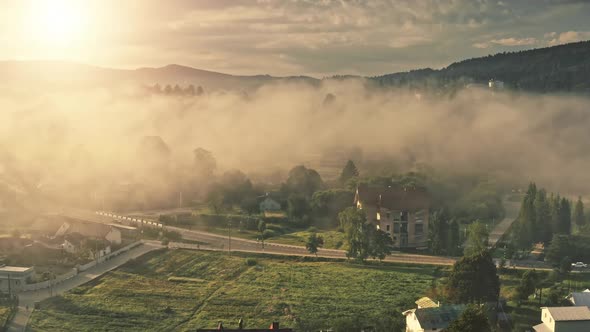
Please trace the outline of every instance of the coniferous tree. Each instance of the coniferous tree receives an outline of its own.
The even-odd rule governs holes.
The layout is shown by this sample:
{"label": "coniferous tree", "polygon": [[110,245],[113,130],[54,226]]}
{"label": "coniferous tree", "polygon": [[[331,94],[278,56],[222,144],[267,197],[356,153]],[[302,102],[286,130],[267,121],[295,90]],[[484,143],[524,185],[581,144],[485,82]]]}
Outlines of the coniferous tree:
{"label": "coniferous tree", "polygon": [[571,232],[571,210],[570,203],[565,197],[561,199],[559,206],[559,233],[569,235]]}
{"label": "coniferous tree", "polygon": [[581,199],[581,197],[579,197],[574,209],[573,218],[573,219],[575,223],[578,228],[579,229],[584,226],[586,221],[585,218],[584,209],[584,205]]}
{"label": "coniferous tree", "polygon": [[448,231],[449,226],[448,221],[448,216],[445,209],[442,209],[433,213],[429,221],[429,243],[431,252],[436,255],[439,255],[447,252],[448,245],[447,243],[449,238]]}
{"label": "coniferous tree", "polygon": [[447,254],[452,256],[456,256],[460,255],[460,232],[459,225],[457,221],[453,219],[449,224],[448,236],[447,247]]}
{"label": "coniferous tree", "polygon": [[550,204],[551,224],[552,234],[558,234],[560,229],[560,204],[561,198],[559,194],[555,195],[551,194]]}
{"label": "coniferous tree", "polygon": [[342,171],[339,179],[342,184],[346,183],[349,179],[359,176],[359,172],[356,166],[352,160],[348,160],[347,164],[345,166]]}
{"label": "coniferous tree", "polygon": [[546,190],[542,189],[537,191],[534,204],[536,221],[535,224],[537,228],[535,232],[535,241],[541,241],[547,244],[551,239],[552,234],[551,227],[551,216],[550,205],[545,191]]}

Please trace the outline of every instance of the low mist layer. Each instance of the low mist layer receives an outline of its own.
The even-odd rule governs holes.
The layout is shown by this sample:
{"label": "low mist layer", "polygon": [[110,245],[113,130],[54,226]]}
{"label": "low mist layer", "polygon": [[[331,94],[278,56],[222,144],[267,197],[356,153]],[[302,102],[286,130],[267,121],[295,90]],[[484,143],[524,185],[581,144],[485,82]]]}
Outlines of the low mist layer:
{"label": "low mist layer", "polygon": [[348,158],[354,158],[362,173],[376,164],[386,165],[382,168],[403,172],[418,164],[426,164],[436,169],[464,172],[491,173],[518,186],[532,179],[544,183],[549,189],[580,194],[588,192],[590,158],[588,141],[590,137],[590,100],[582,97],[514,94],[467,88],[453,96],[420,95],[406,91],[386,91],[370,88],[360,80],[325,81],[319,88],[302,84],[266,86],[251,94],[208,92],[200,96],[170,96],[150,94],[141,89],[99,89],[30,95],[25,92],[5,92],[0,98],[0,186],[5,191],[25,193],[43,188],[57,195],[62,191],[83,189],[96,198],[102,188],[136,181],[172,190],[189,178],[195,167],[195,148],[210,150],[217,162],[217,172],[238,168],[259,181],[274,182],[292,166],[302,163],[317,168],[324,177],[334,176]]}

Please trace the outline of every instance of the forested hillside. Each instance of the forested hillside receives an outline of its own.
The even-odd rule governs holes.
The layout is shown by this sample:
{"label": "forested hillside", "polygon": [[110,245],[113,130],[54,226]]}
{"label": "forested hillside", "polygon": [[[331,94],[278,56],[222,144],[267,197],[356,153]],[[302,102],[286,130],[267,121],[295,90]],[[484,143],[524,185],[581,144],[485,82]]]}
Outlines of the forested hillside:
{"label": "forested hillside", "polygon": [[544,48],[515,52],[503,53],[470,59],[454,63],[440,70],[434,70],[429,68],[402,73],[389,74],[372,78],[382,86],[393,86],[421,88],[428,87],[441,88],[462,86],[472,83],[487,83],[489,79],[494,79],[504,81],[507,87],[512,89],[539,92],[566,91],[586,92],[590,91],[590,41],[580,42]]}

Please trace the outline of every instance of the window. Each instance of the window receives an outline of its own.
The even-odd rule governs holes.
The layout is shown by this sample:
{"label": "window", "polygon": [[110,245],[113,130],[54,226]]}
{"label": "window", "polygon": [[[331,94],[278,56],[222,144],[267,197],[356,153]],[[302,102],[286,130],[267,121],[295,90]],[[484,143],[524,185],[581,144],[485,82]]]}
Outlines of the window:
{"label": "window", "polygon": [[421,224],[416,224],[415,227],[415,231],[416,235],[422,235],[423,233],[423,226],[425,225]]}
{"label": "window", "polygon": [[390,225],[387,225],[386,227],[386,231],[389,232],[390,230]]}
{"label": "window", "polygon": [[387,219],[389,220],[391,218],[391,214],[392,213],[388,212],[386,214]]}
{"label": "window", "polygon": [[380,220],[381,219],[380,212],[377,212],[376,215],[376,220]]}
{"label": "window", "polygon": [[394,223],[394,233],[399,233],[400,231],[400,224],[396,223],[395,225]]}
{"label": "window", "polygon": [[406,211],[402,211],[400,214],[400,218],[402,222],[406,221],[407,223],[408,219],[408,212]]}

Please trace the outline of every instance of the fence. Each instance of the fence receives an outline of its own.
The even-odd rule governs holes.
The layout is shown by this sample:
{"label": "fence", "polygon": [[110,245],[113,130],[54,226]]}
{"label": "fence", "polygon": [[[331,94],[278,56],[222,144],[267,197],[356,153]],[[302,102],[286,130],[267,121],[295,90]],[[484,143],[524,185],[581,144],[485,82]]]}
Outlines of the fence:
{"label": "fence", "polygon": [[135,247],[141,245],[142,241],[137,241],[115,251],[98,259],[98,261],[94,260],[86,264],[78,266],[78,268],[74,268],[69,272],[58,276],[54,279],[32,284],[27,284],[23,285],[22,291],[32,291],[47,288],[53,285],[58,284],[75,276],[79,273],[87,270],[109,259],[122,253],[126,252]]}
{"label": "fence", "polygon": [[126,223],[138,226],[143,226],[159,228],[163,228],[162,224],[157,222],[139,218],[134,218],[126,216],[123,216],[107,212],[99,211],[94,212],[98,215],[106,217],[114,218],[114,219],[126,222]]}

